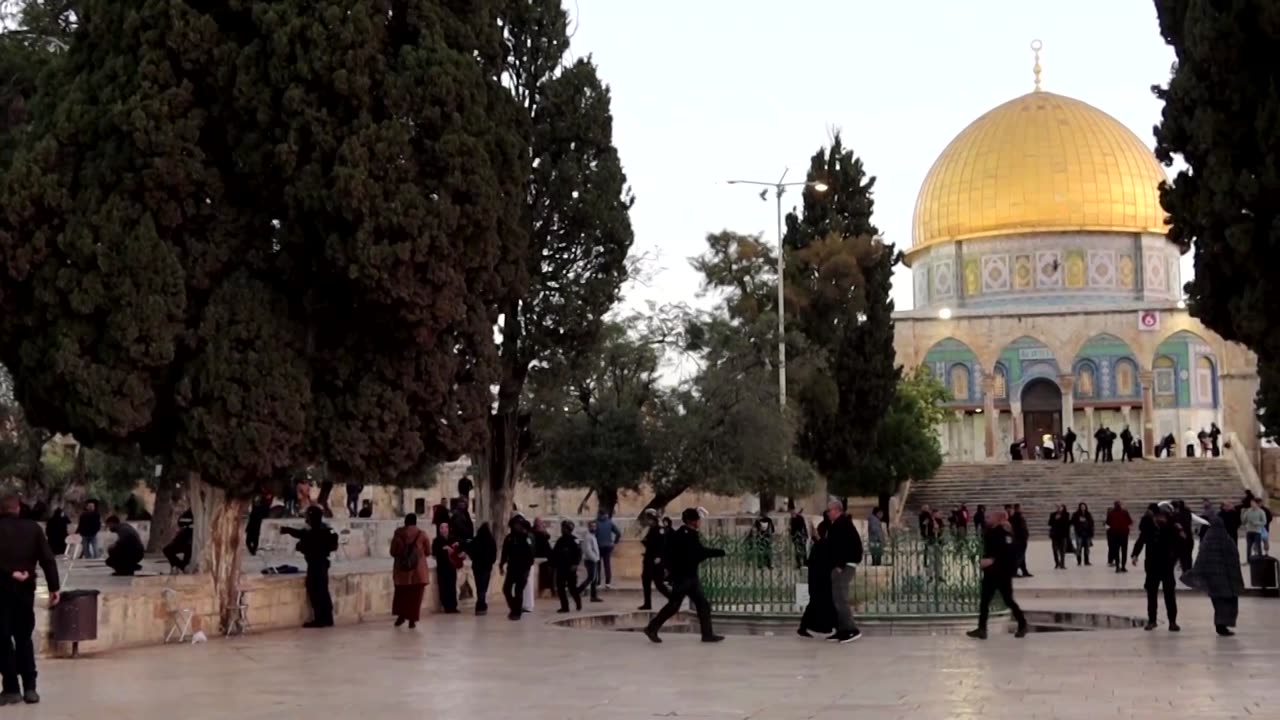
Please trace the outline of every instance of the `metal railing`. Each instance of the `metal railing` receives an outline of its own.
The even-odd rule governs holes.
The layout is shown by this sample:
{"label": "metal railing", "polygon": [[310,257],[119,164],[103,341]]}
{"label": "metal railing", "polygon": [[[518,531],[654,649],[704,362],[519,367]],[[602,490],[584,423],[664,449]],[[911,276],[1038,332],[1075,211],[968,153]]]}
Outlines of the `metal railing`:
{"label": "metal railing", "polygon": [[[864,542],[864,556],[850,587],[850,601],[857,616],[881,618],[977,614],[980,596],[981,538],[975,534],[945,532],[935,539],[926,539],[908,530],[893,531],[879,548]],[[766,540],[755,536],[712,535],[705,538],[706,545],[724,549],[727,556],[703,562],[700,572],[704,592],[715,613],[771,616],[800,615],[808,602],[808,568],[800,565],[800,558],[807,555],[808,542],[803,548],[785,535]]]}

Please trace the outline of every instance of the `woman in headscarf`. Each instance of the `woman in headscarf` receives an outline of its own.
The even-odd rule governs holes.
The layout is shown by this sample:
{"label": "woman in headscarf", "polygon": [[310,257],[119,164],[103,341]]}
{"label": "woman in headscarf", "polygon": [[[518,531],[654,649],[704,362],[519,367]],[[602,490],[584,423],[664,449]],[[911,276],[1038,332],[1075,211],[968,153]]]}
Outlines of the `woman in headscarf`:
{"label": "woman in headscarf", "polygon": [[1209,518],[1209,525],[1201,542],[1199,553],[1191,570],[1183,576],[1183,581],[1191,587],[1204,591],[1210,597],[1214,610],[1214,623],[1218,634],[1222,636],[1234,635],[1231,628],[1236,625],[1239,607],[1238,600],[1244,588],[1237,544],[1227,530],[1221,517],[1216,515]]}
{"label": "woman in headscarf", "polygon": [[817,529],[817,538],[811,547],[808,562],[808,589],[809,600],[804,612],[797,634],[803,637],[813,637],[813,632],[825,635],[833,632],[836,622],[836,613],[831,590],[831,580],[832,566],[827,538],[829,522],[822,522]]}
{"label": "woman in headscarf", "polygon": [[431,544],[426,533],[417,527],[417,514],[409,513],[404,520],[404,525],[394,532],[390,547],[390,553],[394,560],[393,573],[394,594],[392,604],[392,612],[395,617],[395,626],[399,627],[407,621],[410,628],[414,628],[419,620],[425,589],[429,581],[427,558],[431,553]]}

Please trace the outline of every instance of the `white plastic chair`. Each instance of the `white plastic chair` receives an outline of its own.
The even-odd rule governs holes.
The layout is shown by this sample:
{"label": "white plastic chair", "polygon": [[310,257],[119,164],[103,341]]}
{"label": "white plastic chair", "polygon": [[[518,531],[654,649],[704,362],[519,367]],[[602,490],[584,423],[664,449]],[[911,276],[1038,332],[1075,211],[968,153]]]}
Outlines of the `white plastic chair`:
{"label": "white plastic chair", "polygon": [[191,635],[191,624],[194,613],[193,609],[180,607],[178,594],[173,588],[164,588],[162,592],[165,610],[169,613],[170,626],[164,640],[166,644],[172,641],[176,635],[177,642],[185,642]]}
{"label": "white plastic chair", "polygon": [[225,636],[229,637],[233,635],[242,634],[247,634],[250,628],[248,616],[249,606],[247,598],[248,592],[240,589],[237,593],[236,604],[231,608],[235,613],[228,624],[225,632]]}

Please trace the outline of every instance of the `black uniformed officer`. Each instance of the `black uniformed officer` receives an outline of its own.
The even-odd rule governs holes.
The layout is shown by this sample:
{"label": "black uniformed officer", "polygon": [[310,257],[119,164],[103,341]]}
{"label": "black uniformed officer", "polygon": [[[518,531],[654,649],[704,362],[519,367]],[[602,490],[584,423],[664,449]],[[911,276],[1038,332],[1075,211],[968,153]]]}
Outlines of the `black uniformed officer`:
{"label": "black uniformed officer", "polygon": [[1177,564],[1182,547],[1188,535],[1171,516],[1168,506],[1158,506],[1152,516],[1152,522],[1144,524],[1132,555],[1132,560],[1135,566],[1144,547],[1147,551],[1145,562],[1148,620],[1144,629],[1150,631],[1156,627],[1159,591],[1163,585],[1164,598],[1169,631],[1177,633],[1180,629],[1177,623],[1176,583],[1174,569]]}
{"label": "black uniformed officer", "polygon": [[682,513],[682,526],[670,536],[664,558],[672,584],[668,602],[650,622],[644,630],[645,635],[654,643],[661,643],[658,632],[664,623],[678,612],[686,597],[692,601],[698,615],[703,642],[718,642],[725,639],[712,631],[710,606],[702,592],[698,576],[698,567],[703,560],[726,555],[723,549],[705,547],[701,541],[698,530],[701,518],[698,509],[689,508]]}
{"label": "black uniformed officer", "polygon": [[308,599],[313,611],[313,620],[304,624],[304,628],[321,628],[334,626],[333,605],[328,585],[329,555],[338,549],[338,538],[332,529],[323,522],[323,513],[320,507],[312,506],[306,509],[306,527],[301,529],[285,527],[281,528],[281,533],[298,538],[297,549],[304,557],[307,563],[307,571],[305,583]]}
{"label": "black uniformed officer", "polygon": [[968,633],[971,638],[987,639],[987,626],[990,602],[998,591],[1005,605],[1011,612],[1017,623],[1016,637],[1024,637],[1027,632],[1026,618],[1012,596],[1012,579],[1019,562],[1019,551],[1007,513],[1003,511],[993,511],[988,518],[988,529],[985,534],[983,556],[980,562],[983,574],[981,588],[978,628]]}
{"label": "black uniformed officer", "polygon": [[32,635],[35,630],[34,602],[36,591],[35,569],[39,565],[48,586],[50,606],[58,604],[60,587],[57,563],[43,531],[35,521],[20,518],[20,502],[16,495],[5,494],[0,499],[0,672],[3,682],[0,706],[21,702],[38,703],[40,698],[36,690],[36,665]]}
{"label": "black uniformed officer", "polygon": [[644,514],[649,527],[642,541],[643,546],[642,579],[643,603],[639,610],[652,610],[651,600],[654,586],[664,598],[669,596],[670,590],[664,579],[665,569],[661,563],[668,537],[656,512],[651,510]]}

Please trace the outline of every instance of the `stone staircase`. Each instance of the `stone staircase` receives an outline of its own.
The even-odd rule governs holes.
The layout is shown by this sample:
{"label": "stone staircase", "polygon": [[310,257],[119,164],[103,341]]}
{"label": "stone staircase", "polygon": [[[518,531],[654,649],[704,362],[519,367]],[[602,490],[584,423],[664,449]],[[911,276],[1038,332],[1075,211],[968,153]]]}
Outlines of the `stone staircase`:
{"label": "stone staircase", "polygon": [[980,503],[990,510],[1008,503],[1021,503],[1033,536],[1048,535],[1047,520],[1057,503],[1065,503],[1072,513],[1079,502],[1087,503],[1100,529],[1106,511],[1118,499],[1129,509],[1136,521],[1149,503],[1182,498],[1198,513],[1203,499],[1238,502],[1246,492],[1235,465],[1226,458],[1175,458],[1106,463],[1081,462],[1072,464],[1044,461],[993,463],[946,462],[932,479],[911,484],[904,521],[913,524],[924,503],[947,514],[964,501],[972,513]]}

